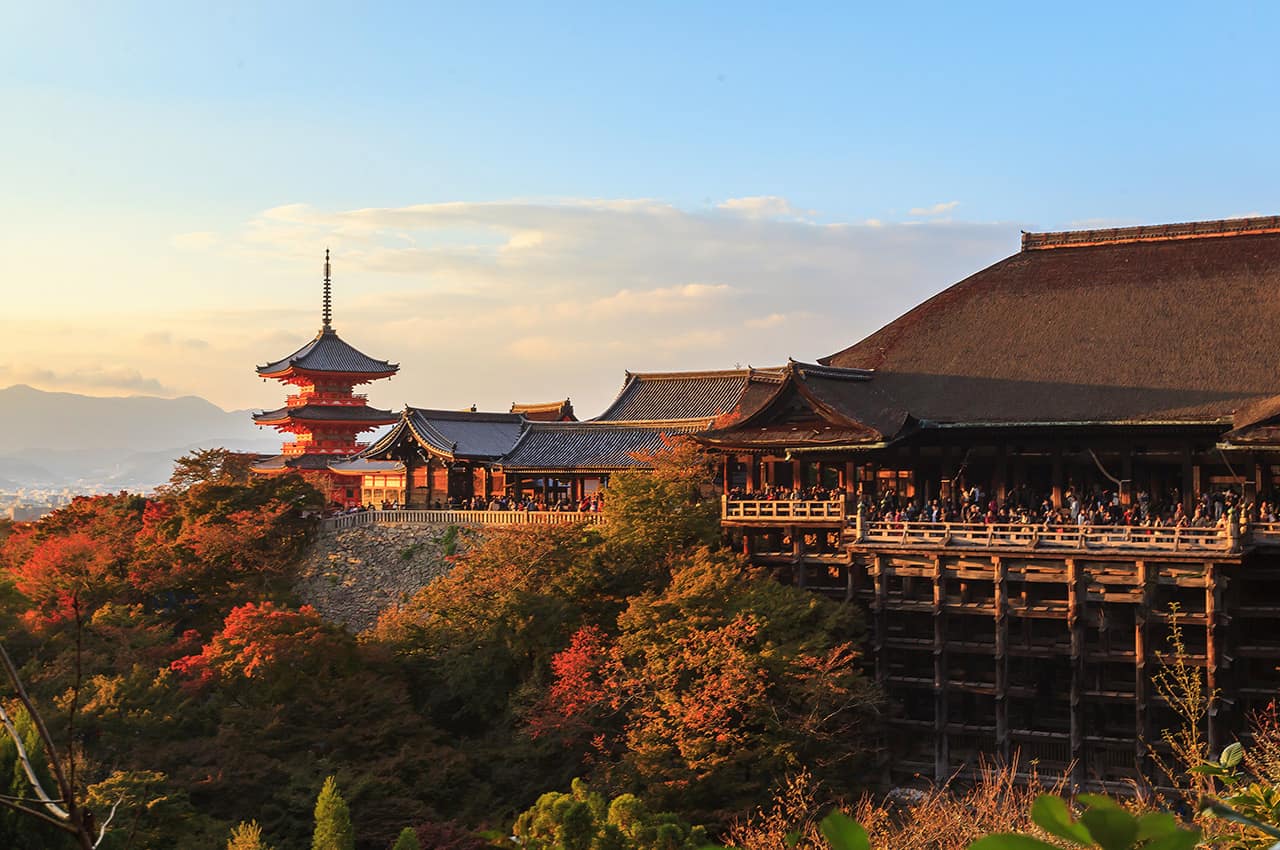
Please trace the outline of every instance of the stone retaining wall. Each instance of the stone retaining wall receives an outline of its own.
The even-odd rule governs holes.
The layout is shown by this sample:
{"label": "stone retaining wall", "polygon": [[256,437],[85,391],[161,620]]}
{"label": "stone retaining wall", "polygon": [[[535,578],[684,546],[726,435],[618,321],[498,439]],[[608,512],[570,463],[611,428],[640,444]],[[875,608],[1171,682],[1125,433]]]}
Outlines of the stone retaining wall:
{"label": "stone retaining wall", "polygon": [[[321,534],[301,567],[297,590],[302,602],[313,606],[326,618],[344,625],[353,631],[360,631],[373,625],[381,611],[405,601],[435,578],[449,570],[445,549],[450,526],[413,524],[409,525],[372,525]],[[456,531],[459,548],[469,532]]]}

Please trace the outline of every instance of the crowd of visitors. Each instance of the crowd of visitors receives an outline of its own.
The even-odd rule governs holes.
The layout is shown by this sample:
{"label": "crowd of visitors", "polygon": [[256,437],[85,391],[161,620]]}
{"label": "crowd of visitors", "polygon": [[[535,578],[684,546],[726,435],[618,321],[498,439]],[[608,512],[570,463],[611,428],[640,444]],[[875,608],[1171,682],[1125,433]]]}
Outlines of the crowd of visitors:
{"label": "crowd of visitors", "polygon": [[[1234,518],[1243,525],[1259,522],[1276,522],[1279,516],[1273,500],[1245,501],[1237,489],[1227,487],[1199,494],[1187,505],[1176,490],[1159,498],[1142,489],[1125,505],[1118,491],[1099,488],[1069,488],[1064,491],[1061,507],[1055,507],[1050,494],[1034,494],[1028,486],[1014,488],[1001,498],[976,485],[958,489],[954,498],[925,500],[900,496],[893,487],[875,494],[848,497],[851,511],[861,510],[865,521],[1040,525],[1045,526],[1113,526],[1210,528],[1224,526]],[[726,495],[732,501],[749,500],[829,501],[845,498],[843,490],[815,486],[798,488],[768,487],[751,493],[740,487],[731,488]]]}
{"label": "crowd of visitors", "polygon": [[[486,500],[482,497],[463,498],[453,497],[447,503],[437,498],[430,507],[435,510],[542,512],[599,512],[603,510],[604,494],[596,493],[575,501],[563,496],[551,499],[532,495],[517,497],[510,495],[495,495]],[[336,506],[329,511],[329,515],[410,509],[396,501],[383,500],[380,504],[357,504],[344,508]]]}

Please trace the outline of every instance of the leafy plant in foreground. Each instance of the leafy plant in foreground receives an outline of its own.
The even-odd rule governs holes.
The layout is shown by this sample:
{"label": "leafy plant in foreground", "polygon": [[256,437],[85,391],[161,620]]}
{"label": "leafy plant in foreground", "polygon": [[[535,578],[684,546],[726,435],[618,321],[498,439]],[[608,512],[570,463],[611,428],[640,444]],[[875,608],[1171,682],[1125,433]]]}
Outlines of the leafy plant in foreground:
{"label": "leafy plant in foreground", "polygon": [[[1104,850],[1193,850],[1201,839],[1200,829],[1181,827],[1173,815],[1163,812],[1134,815],[1109,798],[1101,795],[1083,794],[1076,798],[1084,807],[1079,819],[1073,818],[1067,804],[1062,798],[1052,795],[1042,795],[1032,805],[1032,819],[1043,830],[1076,846]],[[982,838],[970,845],[970,850],[1058,850],[1057,846],[1032,836],[1016,834],[1000,834]]]}

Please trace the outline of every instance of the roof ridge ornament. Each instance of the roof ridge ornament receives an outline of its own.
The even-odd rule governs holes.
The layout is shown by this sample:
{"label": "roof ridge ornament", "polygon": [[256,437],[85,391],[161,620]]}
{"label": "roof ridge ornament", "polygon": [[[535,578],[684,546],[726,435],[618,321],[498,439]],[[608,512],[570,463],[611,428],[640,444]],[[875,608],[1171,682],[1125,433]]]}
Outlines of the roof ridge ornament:
{"label": "roof ridge ornament", "polygon": [[331,275],[330,252],[326,246],[325,253],[323,288],[322,311],[322,331],[332,331],[331,319],[332,317],[331,302]]}

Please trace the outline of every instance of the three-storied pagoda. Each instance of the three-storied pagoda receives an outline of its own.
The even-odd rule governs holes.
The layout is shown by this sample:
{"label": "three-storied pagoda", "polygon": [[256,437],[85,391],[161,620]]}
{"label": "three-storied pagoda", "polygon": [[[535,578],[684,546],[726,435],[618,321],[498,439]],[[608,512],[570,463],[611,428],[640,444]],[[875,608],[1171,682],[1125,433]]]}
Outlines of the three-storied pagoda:
{"label": "three-storied pagoda", "polygon": [[332,326],[330,258],[326,249],[323,282],[322,326],[314,339],[289,356],[256,368],[260,376],[298,387],[300,391],[287,397],[285,407],[253,415],[255,423],[295,435],[295,441],[283,443],[282,453],[255,466],[253,472],[265,474],[308,470],[329,477],[329,502],[344,505],[361,503],[358,479],[333,473],[329,464],[350,458],[366,447],[355,439],[361,433],[399,420],[394,412],[369,407],[366,395],[353,393],[354,386],[395,375],[399,365],[369,357],[341,339]]}

